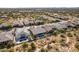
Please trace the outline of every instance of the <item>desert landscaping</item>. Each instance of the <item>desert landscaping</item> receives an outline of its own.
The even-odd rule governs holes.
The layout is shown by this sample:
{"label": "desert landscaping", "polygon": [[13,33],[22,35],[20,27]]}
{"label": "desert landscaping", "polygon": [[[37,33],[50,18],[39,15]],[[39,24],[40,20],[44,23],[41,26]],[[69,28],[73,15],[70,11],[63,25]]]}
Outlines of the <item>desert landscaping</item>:
{"label": "desert landscaping", "polygon": [[23,9],[19,8],[2,8],[4,9],[0,9],[0,52],[78,52],[79,50],[79,8],[21,8]]}

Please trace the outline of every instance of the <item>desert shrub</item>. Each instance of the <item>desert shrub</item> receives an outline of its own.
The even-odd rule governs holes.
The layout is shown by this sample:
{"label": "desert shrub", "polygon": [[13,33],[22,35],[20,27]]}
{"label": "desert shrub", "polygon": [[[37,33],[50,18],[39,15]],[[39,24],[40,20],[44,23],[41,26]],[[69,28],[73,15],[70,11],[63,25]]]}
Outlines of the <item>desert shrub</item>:
{"label": "desert shrub", "polygon": [[15,45],[11,42],[4,42],[6,43],[1,43],[0,45],[0,49],[6,48],[10,48]]}
{"label": "desert shrub", "polygon": [[66,30],[62,29],[57,31],[61,32],[59,33],[65,33],[65,31]]}
{"label": "desert shrub", "polygon": [[32,42],[31,44],[32,50],[35,50],[36,49],[36,45]]}
{"label": "desert shrub", "polygon": [[76,33],[74,33],[74,36],[76,36]]}
{"label": "desert shrub", "polygon": [[40,52],[47,52],[49,50],[42,48],[41,48]]}
{"label": "desert shrub", "polygon": [[61,46],[66,47],[68,47],[68,44],[67,44],[63,42],[62,41]]}
{"label": "desert shrub", "polygon": [[28,51],[29,52],[33,52],[32,48],[28,48],[27,52]]}
{"label": "desert shrub", "polygon": [[56,36],[58,36],[56,35],[60,33],[56,30],[55,31],[54,30],[52,34]]}
{"label": "desert shrub", "polygon": [[75,49],[76,47],[79,51],[79,44],[77,42],[75,45]]}
{"label": "desert shrub", "polygon": [[53,40],[52,43],[56,43],[56,40]]}
{"label": "desert shrub", "polygon": [[0,49],[1,49],[5,48],[5,45],[4,44],[0,44]]}
{"label": "desert shrub", "polygon": [[9,23],[6,27],[7,29],[11,29],[12,27],[11,23],[10,25]]}
{"label": "desert shrub", "polygon": [[7,51],[11,52],[14,52],[14,48],[11,48]]}
{"label": "desert shrub", "polygon": [[72,37],[72,34],[70,33],[67,34],[68,37]]}
{"label": "desert shrub", "polygon": [[55,48],[56,52],[59,52],[59,49],[57,48]]}
{"label": "desert shrub", "polygon": [[53,31],[53,35],[55,35],[56,37],[56,35],[61,33],[65,33],[65,30],[64,29],[60,30],[57,29]]}
{"label": "desert shrub", "polygon": [[65,38],[65,36],[63,35],[60,36],[63,38]]}
{"label": "desert shrub", "polygon": [[64,47],[68,47],[68,44],[65,43],[67,42],[63,39],[60,40],[60,45]]}
{"label": "desert shrub", "polygon": [[0,49],[0,52],[8,52],[8,49]]}
{"label": "desert shrub", "polygon": [[65,39],[61,39],[60,42],[61,44],[61,42],[65,42]]}
{"label": "desert shrub", "polygon": [[28,44],[29,43],[25,42],[20,43],[22,44],[23,51],[25,52],[26,50],[27,47],[28,49]]}
{"label": "desert shrub", "polygon": [[10,42],[6,42],[5,46],[7,47],[5,48],[10,48],[14,46],[15,44],[14,45],[13,41],[8,41]]}
{"label": "desert shrub", "polygon": [[23,49],[24,48],[28,47],[28,43],[27,42],[23,42],[22,45]]}
{"label": "desert shrub", "polygon": [[1,25],[4,21],[0,19],[0,23]]}

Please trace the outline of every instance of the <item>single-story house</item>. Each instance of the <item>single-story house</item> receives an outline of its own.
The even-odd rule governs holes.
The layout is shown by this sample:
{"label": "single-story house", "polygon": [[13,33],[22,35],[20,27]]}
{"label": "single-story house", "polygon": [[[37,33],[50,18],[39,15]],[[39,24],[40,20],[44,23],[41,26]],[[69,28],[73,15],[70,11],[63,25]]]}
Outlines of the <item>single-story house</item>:
{"label": "single-story house", "polygon": [[46,30],[46,35],[50,36],[51,34],[52,36],[53,30],[52,26],[48,25],[43,25],[45,26],[40,26]]}
{"label": "single-story house", "polygon": [[69,19],[68,16],[59,16],[58,18],[62,20],[68,20]]}
{"label": "single-story house", "polygon": [[69,27],[75,27],[75,26],[71,21],[67,21],[68,28]]}
{"label": "single-story house", "polygon": [[0,17],[1,18],[7,18],[7,16],[5,15],[1,16]]}
{"label": "single-story house", "polygon": [[14,40],[14,35],[13,37],[12,32],[4,32],[0,33],[0,46],[7,45],[8,44],[12,44]]}
{"label": "single-story house", "polygon": [[48,32],[52,30],[52,27],[49,25],[44,25],[40,27],[44,28],[47,32]]}
{"label": "single-story house", "polygon": [[34,21],[35,20],[24,20],[23,22],[25,26],[30,26],[35,24]]}
{"label": "single-story house", "polygon": [[79,27],[79,20],[77,20],[72,23],[76,26],[74,27]]}
{"label": "single-story house", "polygon": [[29,25],[34,25],[34,20],[29,20]]}
{"label": "single-story house", "polygon": [[43,21],[41,20],[24,20],[23,22],[25,26],[37,25],[43,24]]}
{"label": "single-story house", "polygon": [[33,35],[35,38],[40,38],[44,37],[44,36],[46,32],[47,31],[43,28],[41,27],[38,27],[34,28],[30,28],[29,30]]}
{"label": "single-story house", "polygon": [[34,21],[36,25],[39,25],[45,23],[41,20],[36,20]]}
{"label": "single-story house", "polygon": [[22,21],[15,20],[17,21],[14,21],[12,25],[14,26],[12,27],[23,27],[24,25]]}
{"label": "single-story house", "polygon": [[16,43],[19,43],[25,41],[29,41],[33,39],[30,37],[30,33],[27,28],[23,27],[25,28],[17,28],[15,32],[15,39]]}
{"label": "single-story house", "polygon": [[68,27],[68,23],[65,21],[61,22],[55,23],[52,24],[52,28],[60,29],[67,28]]}
{"label": "single-story house", "polygon": [[25,26],[29,26],[29,21],[28,20],[24,20],[23,23]]}

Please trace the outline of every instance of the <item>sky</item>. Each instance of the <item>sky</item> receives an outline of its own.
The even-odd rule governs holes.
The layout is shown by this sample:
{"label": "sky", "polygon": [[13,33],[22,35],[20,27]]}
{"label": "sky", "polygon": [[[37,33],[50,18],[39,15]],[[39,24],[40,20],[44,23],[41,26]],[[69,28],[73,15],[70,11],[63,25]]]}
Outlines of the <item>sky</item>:
{"label": "sky", "polygon": [[47,7],[79,7],[79,0],[0,0],[0,8],[26,8],[33,7],[31,8],[35,7],[34,8],[40,7],[44,7],[42,8]]}

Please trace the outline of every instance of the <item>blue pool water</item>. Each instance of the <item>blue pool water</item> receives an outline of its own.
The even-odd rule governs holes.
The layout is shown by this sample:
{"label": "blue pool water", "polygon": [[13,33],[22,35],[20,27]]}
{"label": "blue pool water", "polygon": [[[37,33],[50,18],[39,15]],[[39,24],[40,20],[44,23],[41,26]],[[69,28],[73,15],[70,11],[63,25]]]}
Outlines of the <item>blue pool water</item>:
{"label": "blue pool water", "polygon": [[28,36],[22,35],[20,37],[16,39],[16,42],[20,42],[24,41],[28,39]]}

